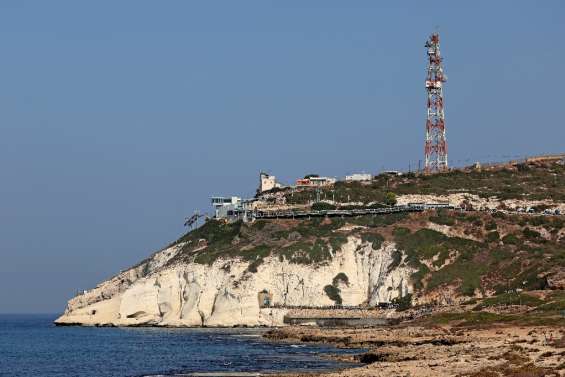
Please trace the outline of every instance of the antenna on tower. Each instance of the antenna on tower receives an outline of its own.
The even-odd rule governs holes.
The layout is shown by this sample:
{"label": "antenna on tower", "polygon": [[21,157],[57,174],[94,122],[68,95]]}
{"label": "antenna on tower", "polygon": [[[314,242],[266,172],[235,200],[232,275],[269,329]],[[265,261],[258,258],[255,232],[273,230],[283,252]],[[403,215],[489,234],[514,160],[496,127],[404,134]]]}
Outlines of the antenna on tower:
{"label": "antenna on tower", "polygon": [[440,52],[439,35],[436,31],[429,38],[425,45],[429,59],[425,84],[427,92],[427,115],[426,128],[425,151],[425,163],[424,168],[426,173],[446,171],[448,169],[447,152],[447,143],[445,135],[445,124],[443,94],[442,92],[443,84],[447,79],[443,71],[442,60]]}

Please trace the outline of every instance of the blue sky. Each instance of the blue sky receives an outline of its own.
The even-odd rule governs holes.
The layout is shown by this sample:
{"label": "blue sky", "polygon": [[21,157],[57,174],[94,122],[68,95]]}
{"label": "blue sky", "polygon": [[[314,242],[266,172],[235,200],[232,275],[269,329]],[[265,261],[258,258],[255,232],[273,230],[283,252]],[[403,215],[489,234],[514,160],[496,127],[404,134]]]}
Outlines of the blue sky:
{"label": "blue sky", "polygon": [[183,218],[197,208],[207,211],[209,195],[253,194],[261,168],[269,171],[287,182],[311,172],[339,177],[356,171],[376,172],[384,168],[406,169],[422,158],[425,117],[425,40],[436,28],[441,33],[445,70],[449,78],[445,92],[446,122],[451,164],[461,165],[475,161],[565,151],[565,72],[565,4],[560,1],[387,2],[367,1],[165,1],[39,1],[3,0],[0,9],[0,312],[60,312],[75,291],[87,289],[147,256],[183,233]]}

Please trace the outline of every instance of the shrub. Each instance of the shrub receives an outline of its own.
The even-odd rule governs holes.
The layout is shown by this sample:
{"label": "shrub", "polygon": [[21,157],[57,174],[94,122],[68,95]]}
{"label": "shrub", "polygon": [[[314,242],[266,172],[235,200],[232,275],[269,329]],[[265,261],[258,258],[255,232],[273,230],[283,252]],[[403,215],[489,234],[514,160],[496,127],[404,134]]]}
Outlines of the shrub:
{"label": "shrub", "polygon": [[405,213],[396,213],[374,216],[369,215],[351,218],[348,221],[354,224],[366,226],[371,227],[381,227],[394,224],[403,220],[409,217],[409,214],[404,212]]}
{"label": "shrub", "polygon": [[242,257],[245,261],[251,261],[251,262],[247,269],[249,272],[256,273],[258,266],[262,264],[264,258],[270,254],[271,250],[267,245],[259,245],[247,251],[243,252]]}
{"label": "shrub", "polygon": [[346,285],[349,285],[349,282],[348,278],[346,274],[342,272],[340,272],[334,277],[332,282],[333,286],[337,287],[340,281]]}
{"label": "shrub", "polygon": [[487,241],[490,242],[495,242],[499,240],[500,238],[500,236],[498,232],[496,231],[492,231],[494,232],[489,232],[487,235]]}
{"label": "shrub", "polygon": [[324,291],[329,298],[333,301],[334,301],[336,305],[341,305],[342,303],[342,299],[340,295],[340,289],[336,287],[333,285],[327,285],[324,287]]}
{"label": "shrub", "polygon": [[261,230],[266,226],[267,222],[266,220],[256,220],[252,225],[253,228],[257,230]]}
{"label": "shrub", "polygon": [[327,245],[322,239],[317,239],[312,243],[303,241],[299,241],[280,250],[278,254],[287,259],[290,263],[299,264],[311,264],[320,263],[331,259],[331,254]]}
{"label": "shrub", "polygon": [[402,237],[410,234],[410,229],[403,227],[395,227],[393,231],[393,235],[396,237]]}
{"label": "shrub", "polygon": [[512,293],[504,293],[499,295],[485,299],[481,304],[474,308],[474,310],[481,310],[485,308],[500,305],[520,305],[518,304],[534,307],[539,305],[543,303],[543,301],[535,297],[526,294]]}
{"label": "shrub", "polygon": [[402,297],[398,297],[391,300],[391,303],[396,306],[397,310],[399,311],[403,311],[408,309],[412,307],[412,294],[408,294]]}
{"label": "shrub", "polygon": [[455,224],[455,220],[452,218],[446,215],[440,215],[438,216],[430,216],[429,219],[432,222],[441,225],[446,225],[451,226]]}
{"label": "shrub", "polygon": [[456,260],[437,271],[433,271],[428,282],[427,289],[433,289],[443,284],[448,284],[458,280],[461,281],[460,291],[465,295],[473,295],[475,290],[480,287],[481,276],[486,272],[488,267],[483,263],[475,262],[474,255],[482,249],[483,245],[477,242],[455,237],[448,237],[438,232],[428,229],[421,229],[412,234],[405,234],[397,228],[395,232],[395,240],[399,248],[407,253],[406,262],[419,270],[411,276],[416,289],[422,288],[422,280],[430,271],[420,260],[429,259],[437,255],[445,261],[449,254],[449,250],[457,250],[458,256]]}
{"label": "shrub", "polygon": [[506,215],[502,212],[498,211],[494,213],[493,212],[492,217],[501,219],[505,219],[506,217]]}
{"label": "shrub", "polygon": [[518,245],[520,244],[520,240],[514,235],[512,234],[508,234],[502,238],[502,240],[504,244],[513,245]]}
{"label": "shrub", "polygon": [[523,230],[523,234],[526,239],[535,240],[540,239],[541,235],[540,233],[527,227]]}
{"label": "shrub", "polygon": [[449,249],[444,245],[443,244],[438,255],[438,257],[433,263],[434,266],[437,267],[441,267],[445,262],[449,256]]}
{"label": "shrub", "polygon": [[312,205],[312,210],[319,211],[328,210],[332,210],[336,209],[336,206],[332,204],[324,202],[317,202]]}
{"label": "shrub", "polygon": [[363,242],[369,242],[372,244],[372,248],[376,250],[380,249],[384,240],[384,239],[380,234],[368,233],[363,233],[361,237]]}
{"label": "shrub", "polygon": [[388,192],[385,194],[385,198],[384,200],[385,204],[390,205],[394,205],[397,203],[396,194],[392,192]]}
{"label": "shrub", "polygon": [[388,267],[388,272],[390,272],[400,265],[400,264],[402,260],[402,252],[398,250],[394,250],[392,254],[392,261]]}
{"label": "shrub", "polygon": [[346,243],[348,238],[342,235],[335,235],[337,236],[332,236],[329,240],[329,242],[334,252],[340,249],[342,245]]}

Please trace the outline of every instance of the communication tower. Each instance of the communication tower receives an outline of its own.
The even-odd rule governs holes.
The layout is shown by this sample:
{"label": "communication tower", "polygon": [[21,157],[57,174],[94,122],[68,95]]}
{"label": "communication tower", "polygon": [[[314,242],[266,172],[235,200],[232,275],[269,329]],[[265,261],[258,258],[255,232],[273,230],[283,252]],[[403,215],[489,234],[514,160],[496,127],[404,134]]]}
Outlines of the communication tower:
{"label": "communication tower", "polygon": [[442,60],[440,52],[439,33],[434,33],[429,38],[425,45],[429,59],[425,84],[427,92],[427,115],[426,128],[425,151],[425,172],[428,173],[445,171],[448,169],[447,148],[447,143],[445,133],[445,123],[443,93],[443,84],[447,79],[443,71]]}

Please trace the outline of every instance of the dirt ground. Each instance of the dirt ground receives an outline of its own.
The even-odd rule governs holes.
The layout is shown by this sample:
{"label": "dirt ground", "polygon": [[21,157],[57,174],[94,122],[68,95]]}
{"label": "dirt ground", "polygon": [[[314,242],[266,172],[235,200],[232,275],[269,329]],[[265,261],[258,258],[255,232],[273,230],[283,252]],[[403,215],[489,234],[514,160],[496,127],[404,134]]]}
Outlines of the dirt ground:
{"label": "dirt ground", "polygon": [[[463,328],[447,326],[422,327],[416,326],[403,326],[380,328],[358,328],[354,329],[340,328],[291,327],[272,330],[265,335],[270,339],[282,341],[319,342],[334,344],[339,347],[364,348],[369,352],[353,356],[340,356],[339,359],[359,362],[359,367],[323,374],[328,377],[396,377],[451,376],[494,377],[505,376],[522,377],[565,376],[565,328],[534,326],[524,327],[504,325],[498,325],[487,328]],[[302,374],[284,375],[284,377],[300,377],[321,376],[318,374]]]}

